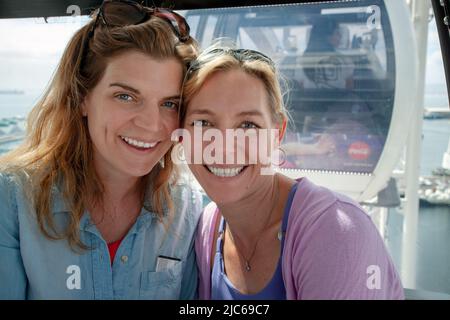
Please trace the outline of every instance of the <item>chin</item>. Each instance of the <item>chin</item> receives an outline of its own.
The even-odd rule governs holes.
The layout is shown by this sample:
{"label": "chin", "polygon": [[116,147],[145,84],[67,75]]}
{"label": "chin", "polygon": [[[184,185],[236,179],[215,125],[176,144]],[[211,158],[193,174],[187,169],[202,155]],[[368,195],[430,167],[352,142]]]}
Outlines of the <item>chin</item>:
{"label": "chin", "polygon": [[208,197],[214,202],[219,205],[224,204],[235,203],[241,200],[245,197],[245,193],[241,192],[238,192],[241,190],[233,191],[226,191],[222,190],[211,190],[211,192],[207,192]]}
{"label": "chin", "polygon": [[147,175],[153,170],[156,165],[158,165],[158,162],[155,162],[157,163],[138,166],[136,164],[133,166],[127,166],[126,170],[124,170],[128,175],[138,178],[143,177]]}

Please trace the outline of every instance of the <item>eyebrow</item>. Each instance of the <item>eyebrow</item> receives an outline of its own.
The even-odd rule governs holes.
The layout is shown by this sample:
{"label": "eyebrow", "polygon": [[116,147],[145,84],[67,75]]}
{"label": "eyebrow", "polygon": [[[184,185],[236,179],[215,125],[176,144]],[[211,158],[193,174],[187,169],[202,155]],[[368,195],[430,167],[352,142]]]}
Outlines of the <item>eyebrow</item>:
{"label": "eyebrow", "polygon": [[[244,116],[258,116],[263,117],[263,116],[262,112],[256,109],[255,110],[245,111],[241,112],[237,114],[237,117]],[[198,109],[188,113],[190,114],[188,115],[214,115],[214,113],[207,109]]]}
{"label": "eyebrow", "polygon": [[140,94],[140,91],[134,88],[124,84],[120,83],[112,83],[108,86],[110,87],[114,87],[115,86],[120,87],[122,88],[130,91],[137,94]]}
{"label": "eyebrow", "polygon": [[[120,87],[126,90],[128,90],[136,94],[140,94],[140,92],[139,90],[132,87],[124,84],[122,83],[112,83],[108,86],[111,87],[116,87],[114,86]],[[178,94],[175,95],[163,98],[163,100],[180,100],[181,98],[182,97]]]}
{"label": "eyebrow", "polygon": [[211,115],[215,114],[207,109],[198,109],[188,113],[190,115],[201,115],[205,114],[207,115]]}
{"label": "eyebrow", "polygon": [[261,111],[254,109],[256,110],[245,111],[238,114],[238,116],[258,116],[262,117],[263,115]]}

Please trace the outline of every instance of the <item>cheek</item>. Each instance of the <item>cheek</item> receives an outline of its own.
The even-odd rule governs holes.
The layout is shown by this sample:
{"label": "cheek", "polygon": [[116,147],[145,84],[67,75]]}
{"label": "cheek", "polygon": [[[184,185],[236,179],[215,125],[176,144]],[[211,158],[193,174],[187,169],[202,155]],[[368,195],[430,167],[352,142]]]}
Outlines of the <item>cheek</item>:
{"label": "cheek", "polygon": [[127,119],[127,115],[120,109],[116,108],[114,104],[109,104],[108,105],[106,101],[102,104],[98,104],[94,106],[91,105],[88,111],[87,115],[87,119],[91,127],[92,126],[99,127],[103,128],[117,126],[122,123]]}
{"label": "cheek", "polygon": [[182,142],[181,143],[182,148],[180,148],[182,153],[182,157],[180,154],[180,158],[181,158],[187,162],[190,167],[192,166],[191,170],[195,170],[195,165],[192,165],[193,164],[195,163],[194,158],[194,153],[195,153],[194,149],[196,145],[196,143],[194,140],[194,133],[192,129],[191,131],[191,127],[187,128],[185,127],[183,130]]}
{"label": "cheek", "polygon": [[171,134],[177,129],[179,128],[179,123],[178,114],[175,112],[168,111],[162,118],[161,116],[162,126],[164,128],[165,128],[166,133]]}
{"label": "cheek", "polygon": [[278,130],[263,129],[265,130],[259,130],[257,140],[256,138],[257,143],[252,143],[247,146],[247,154],[250,159],[257,159],[257,163],[262,165],[266,165],[270,164],[273,155],[275,150],[278,150],[279,145],[278,140]]}
{"label": "cheek", "polygon": [[130,120],[130,117],[126,113],[115,110],[112,110],[108,112],[102,112],[96,110],[96,111],[89,113],[87,118],[89,130],[90,135],[92,140],[99,143],[105,143],[114,139],[120,134],[120,130],[125,127]]}
{"label": "cheek", "polygon": [[96,117],[96,115],[92,113],[88,115],[87,120],[90,138],[95,142],[98,141],[103,131],[104,133],[105,129],[105,127],[101,120]]}

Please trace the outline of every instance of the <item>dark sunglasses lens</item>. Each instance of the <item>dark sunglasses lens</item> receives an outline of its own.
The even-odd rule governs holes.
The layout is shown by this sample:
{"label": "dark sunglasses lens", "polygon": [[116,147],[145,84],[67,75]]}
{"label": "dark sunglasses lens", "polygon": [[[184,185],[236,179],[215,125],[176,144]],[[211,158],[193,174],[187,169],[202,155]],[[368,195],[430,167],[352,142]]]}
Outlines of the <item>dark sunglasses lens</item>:
{"label": "dark sunglasses lens", "polygon": [[246,54],[253,58],[253,59],[263,61],[273,67],[274,65],[274,63],[272,59],[266,55],[260,52],[252,50],[247,50]]}
{"label": "dark sunglasses lens", "polygon": [[143,21],[147,14],[137,6],[129,3],[119,2],[108,2],[104,4],[103,11],[103,16],[107,25],[112,26],[121,26],[137,24]]}
{"label": "dark sunglasses lens", "polygon": [[167,21],[170,23],[178,34],[179,38],[184,41],[188,39],[190,30],[189,26],[183,17],[173,12],[165,10],[159,10],[155,12],[154,11],[154,15]]}

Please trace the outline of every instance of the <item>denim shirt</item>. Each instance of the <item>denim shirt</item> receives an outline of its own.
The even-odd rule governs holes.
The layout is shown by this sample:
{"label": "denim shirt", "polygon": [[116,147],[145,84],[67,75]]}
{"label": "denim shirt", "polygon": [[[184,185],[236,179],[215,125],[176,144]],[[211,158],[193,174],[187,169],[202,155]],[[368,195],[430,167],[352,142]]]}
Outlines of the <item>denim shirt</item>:
{"label": "denim shirt", "polygon": [[[200,193],[191,189],[187,183],[178,183],[172,190],[172,197],[174,201],[174,214],[171,218],[166,212],[161,223],[156,214],[143,208],[135,223],[122,241],[111,266],[107,244],[91,220],[87,210],[83,215],[80,225],[80,237],[84,244],[90,246],[88,250],[76,253],[69,246],[67,240],[50,240],[44,236],[40,230],[34,213],[23,189],[10,175],[0,174],[0,299],[195,299],[197,295],[197,271],[193,241],[193,237],[201,211],[202,198]],[[57,229],[66,226],[71,213],[67,207],[60,191],[53,191],[52,211]]]}

